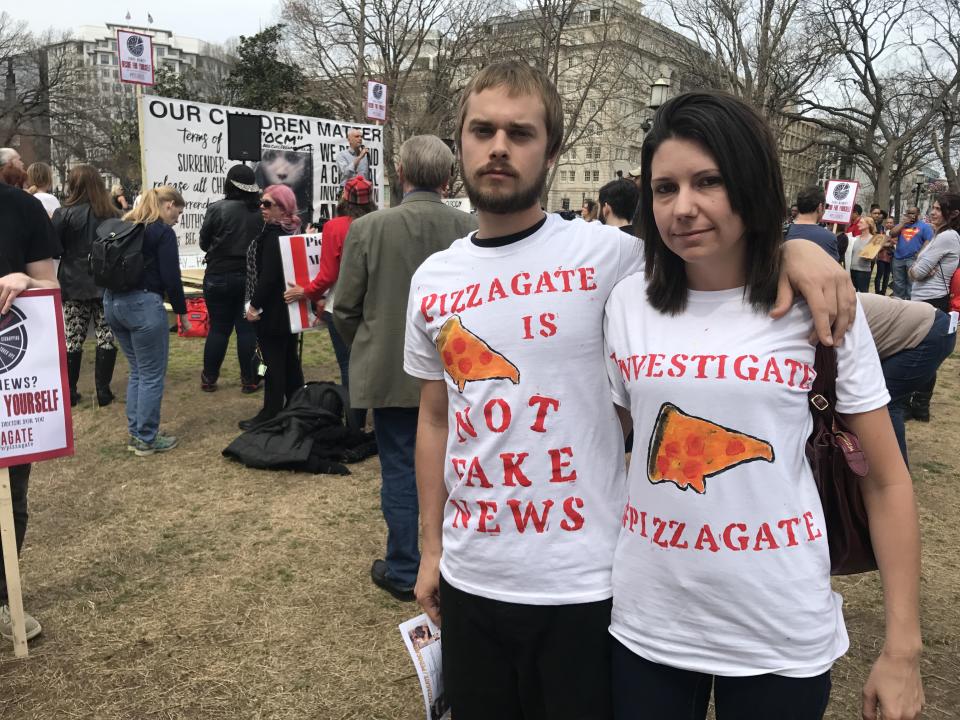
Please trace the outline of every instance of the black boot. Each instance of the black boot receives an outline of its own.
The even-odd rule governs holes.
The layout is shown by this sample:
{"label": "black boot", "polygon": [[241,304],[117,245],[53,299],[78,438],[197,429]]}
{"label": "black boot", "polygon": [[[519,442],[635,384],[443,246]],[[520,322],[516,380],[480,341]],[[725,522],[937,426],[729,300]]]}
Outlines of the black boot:
{"label": "black boot", "polygon": [[932,392],[914,392],[911,402],[911,408],[912,418],[921,422],[929,422],[930,418],[929,410],[929,406],[932,395]]}
{"label": "black boot", "polygon": [[72,408],[77,405],[81,399],[81,395],[77,390],[77,385],[79,377],[82,358],[82,350],[74,352],[67,352],[67,363],[70,398],[70,404]]}
{"label": "black boot", "polygon": [[96,352],[95,373],[95,381],[98,406],[106,406],[111,404],[115,398],[111,390],[110,385],[113,376],[117,352],[117,348],[97,348]]}

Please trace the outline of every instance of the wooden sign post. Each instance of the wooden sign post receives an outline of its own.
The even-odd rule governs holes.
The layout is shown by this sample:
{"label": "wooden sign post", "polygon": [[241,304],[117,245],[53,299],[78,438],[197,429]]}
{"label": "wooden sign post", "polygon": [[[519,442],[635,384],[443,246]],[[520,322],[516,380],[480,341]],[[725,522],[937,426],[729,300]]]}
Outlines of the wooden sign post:
{"label": "wooden sign post", "polygon": [[63,318],[59,290],[27,290],[19,295],[7,314],[0,316],[0,536],[16,657],[21,658],[28,654],[12,502],[10,467],[73,454],[73,439],[67,375]]}

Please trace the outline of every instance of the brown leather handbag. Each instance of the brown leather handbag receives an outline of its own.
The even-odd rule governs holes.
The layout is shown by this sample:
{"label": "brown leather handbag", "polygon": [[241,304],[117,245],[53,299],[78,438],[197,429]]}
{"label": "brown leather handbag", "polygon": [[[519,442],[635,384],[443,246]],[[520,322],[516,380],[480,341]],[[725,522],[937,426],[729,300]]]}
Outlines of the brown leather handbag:
{"label": "brown leather handbag", "polygon": [[814,429],[806,442],[806,456],[811,466],[821,500],[826,525],[832,575],[848,575],[876,570],[877,566],[869,531],[869,522],[860,486],[861,479],[867,475],[868,464],[857,437],[834,411],[836,400],[837,359],[835,349],[818,344],[814,365],[816,376],[809,394]]}

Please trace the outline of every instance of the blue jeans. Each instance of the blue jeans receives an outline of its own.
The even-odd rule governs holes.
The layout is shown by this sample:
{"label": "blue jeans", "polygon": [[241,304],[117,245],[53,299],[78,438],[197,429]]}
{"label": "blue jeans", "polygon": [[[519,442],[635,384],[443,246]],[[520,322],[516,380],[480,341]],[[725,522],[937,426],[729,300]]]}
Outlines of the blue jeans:
{"label": "blue jeans", "polygon": [[255,374],[253,357],[256,345],[256,335],[254,327],[244,318],[245,290],[246,279],[244,273],[206,273],[203,282],[203,291],[210,322],[208,335],[204,345],[203,372],[207,378],[215,382],[219,375],[227,349],[231,332],[235,329],[237,337],[237,353],[242,381],[253,383]]}
{"label": "blue jeans", "polygon": [[381,466],[382,483],[381,490],[381,507],[388,529],[385,561],[387,565],[387,578],[400,587],[414,587],[419,567],[418,530],[419,510],[416,485],[414,456],[418,414],[418,408],[375,408],[373,412],[376,438]]}
{"label": "blue jeans", "polygon": [[619,720],[667,719],[672,720],[705,720],[712,689],[717,720],[747,720],[775,718],[779,720],[820,720],[825,713],[831,689],[830,671],[814,677],[797,678],[771,674],[737,677],[717,676],[660,665],[635,655],[614,637],[612,660],[614,719]]}
{"label": "blue jeans", "polygon": [[169,337],[169,324],[162,297],[157,293],[141,290],[117,293],[106,289],[104,297],[105,316],[129,364],[129,376],[127,388],[126,407],[129,435],[148,443],[154,442],[159,429],[161,404],[168,359]]}
{"label": "blue jeans", "polygon": [[956,343],[956,334],[947,334],[949,323],[949,315],[937,310],[933,325],[923,341],[914,348],[905,350],[888,357],[882,361],[882,369],[888,391],[891,397],[888,409],[897,439],[905,462],[908,461],[904,424],[904,410],[914,392],[923,391],[935,380],[938,367],[953,351]]}
{"label": "blue jeans", "polygon": [[[349,392],[349,369],[350,351],[340,335],[335,328],[331,312],[324,311],[323,315],[329,334],[339,368],[343,388]],[[363,429],[366,421],[366,409],[351,409],[353,420],[357,428]]]}
{"label": "blue jeans", "polygon": [[900,259],[894,258],[892,262],[893,290],[894,297],[909,300],[911,296],[912,281],[910,279],[908,272],[916,260],[915,256],[910,258]]}

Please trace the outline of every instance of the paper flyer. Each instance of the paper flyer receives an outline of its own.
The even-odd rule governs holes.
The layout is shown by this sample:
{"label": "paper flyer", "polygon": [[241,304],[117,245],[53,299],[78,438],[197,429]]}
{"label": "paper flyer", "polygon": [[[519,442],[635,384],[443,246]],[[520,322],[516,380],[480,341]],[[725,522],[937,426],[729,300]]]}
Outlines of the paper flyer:
{"label": "paper flyer", "polygon": [[441,657],[441,631],[424,613],[403,623],[398,626],[405,645],[410,655],[418,675],[424,700],[427,720],[450,720],[450,709],[445,697],[443,685]]}

